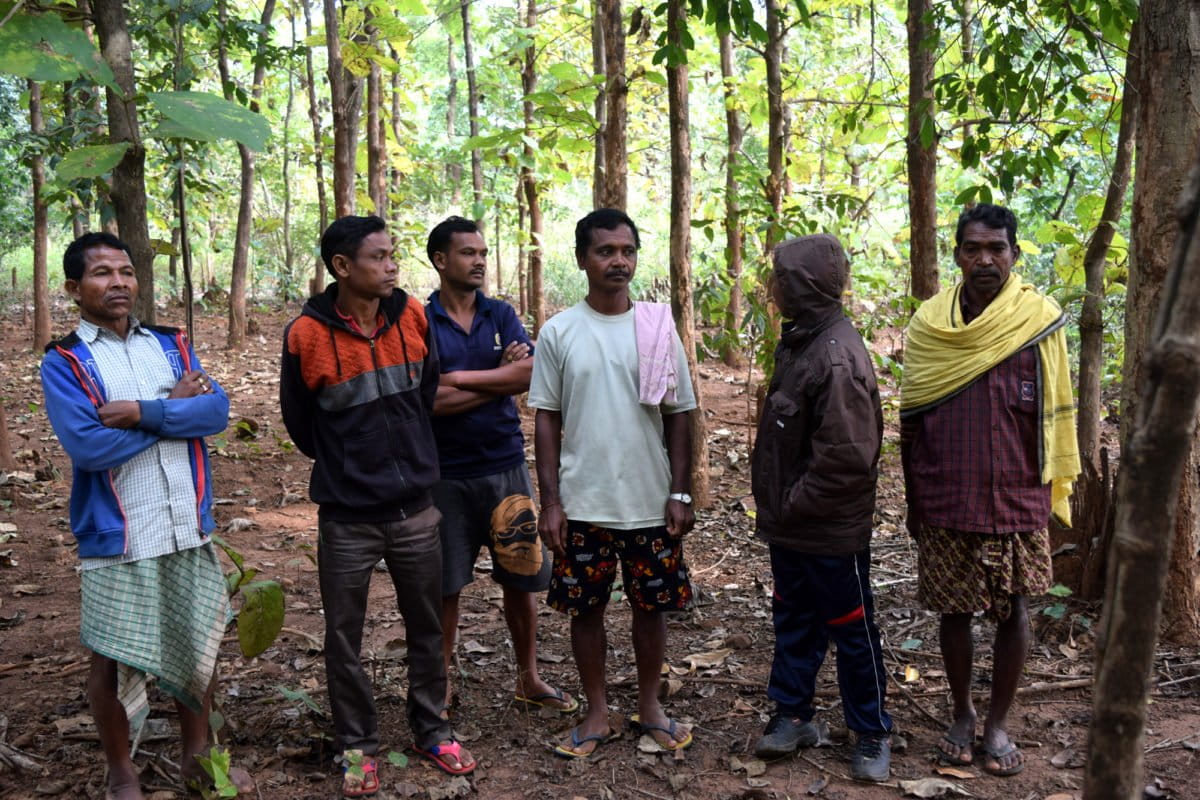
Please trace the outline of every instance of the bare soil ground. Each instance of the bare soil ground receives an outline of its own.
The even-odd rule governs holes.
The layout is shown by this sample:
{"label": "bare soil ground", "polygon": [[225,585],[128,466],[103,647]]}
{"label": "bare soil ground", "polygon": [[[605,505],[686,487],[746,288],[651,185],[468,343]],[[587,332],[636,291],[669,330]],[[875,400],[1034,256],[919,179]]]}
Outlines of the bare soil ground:
{"label": "bare soil ground", "polygon": [[[754,537],[749,494],[747,373],[707,362],[701,367],[703,399],[710,430],[714,499],[686,546],[699,601],[691,612],[669,623],[669,712],[694,726],[697,743],[677,758],[645,751],[631,732],[585,761],[564,762],[549,751],[574,723],[552,712],[530,713],[512,702],[514,664],[496,588],[484,574],[465,592],[454,726],[482,763],[470,780],[452,779],[412,756],[405,718],[404,629],[385,573],[375,577],[364,645],[380,709],[384,754],[408,755],[407,767],[384,765],[381,797],[588,798],[819,798],[857,800],[900,797],[918,780],[941,779],[966,796],[1038,800],[1080,798],[1097,608],[1048,596],[1033,604],[1036,639],[1012,732],[1029,757],[1026,771],[1008,780],[986,776],[977,767],[939,775],[930,755],[948,717],[946,684],[938,652],[935,617],[915,605],[915,554],[904,532],[893,387],[885,390],[889,418],[873,548],[878,612],[892,684],[888,702],[901,731],[888,785],[861,785],[847,779],[850,745],[841,718],[832,656],[820,679],[820,718],[830,725],[830,744],[769,765],[753,759],[752,748],[770,713],[765,688],[771,659],[770,572],[765,549]],[[280,581],[286,592],[286,628],[274,646],[255,659],[242,658],[232,629],[222,650],[220,690],[221,740],[257,783],[247,795],[272,800],[337,797],[320,647],[323,625],[314,563],[316,509],[307,500],[308,461],[287,445],[276,401],[279,334],[291,309],[259,315],[245,352],[224,351],[224,319],[210,315],[197,319],[200,358],[232,396],[231,427],[212,440],[217,518],[225,537],[262,576]],[[36,356],[28,351],[29,323],[11,308],[0,325],[0,392],[19,466],[0,486],[0,742],[28,756],[37,769],[0,771],[0,797],[103,797],[104,769],[84,697],[88,655],[78,642],[78,561],[66,518],[70,468],[41,410]],[[1197,751],[1200,746],[1200,658],[1196,652],[1164,649],[1159,652],[1147,743],[1147,780],[1159,797],[1200,798]],[[136,756],[144,784],[158,800],[184,796],[175,778],[178,755],[172,704],[159,695],[153,705],[156,724]],[[628,610],[618,601],[609,612],[611,711],[619,720],[636,708]],[[578,694],[565,619],[545,609],[540,615],[540,658],[547,679]],[[978,661],[987,668],[991,628],[980,623]],[[244,418],[257,424],[256,438],[238,439],[235,425]],[[55,330],[65,332],[74,324],[70,308],[56,313]],[[988,687],[985,669],[975,684],[983,707]],[[180,309],[170,309],[160,319],[181,321]]]}

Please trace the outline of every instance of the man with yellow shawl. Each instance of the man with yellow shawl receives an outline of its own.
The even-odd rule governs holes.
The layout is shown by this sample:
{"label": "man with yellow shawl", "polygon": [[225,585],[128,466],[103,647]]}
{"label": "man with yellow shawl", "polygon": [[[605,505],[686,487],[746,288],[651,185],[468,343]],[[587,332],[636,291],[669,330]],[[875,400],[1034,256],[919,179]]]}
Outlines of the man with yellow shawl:
{"label": "man with yellow shawl", "polygon": [[956,232],[955,260],[962,271],[962,281],[923,303],[908,326],[901,394],[901,439],[908,508],[908,529],[918,542],[918,600],[941,615],[939,639],[954,706],[954,721],[937,745],[939,760],[959,767],[975,762],[976,713],[971,694],[973,667],[972,616],[980,611],[996,623],[990,703],[979,745],[984,771],[1006,777],[1022,771],[1025,758],[1007,732],[1007,720],[1030,644],[1028,598],[1048,590],[1052,576],[1047,522],[1051,513],[1067,523],[1071,483],[1079,470],[1073,402],[1064,331],[1065,317],[1058,304],[1011,272],[1018,255],[1016,218],[1008,208],[982,204],[961,213]]}

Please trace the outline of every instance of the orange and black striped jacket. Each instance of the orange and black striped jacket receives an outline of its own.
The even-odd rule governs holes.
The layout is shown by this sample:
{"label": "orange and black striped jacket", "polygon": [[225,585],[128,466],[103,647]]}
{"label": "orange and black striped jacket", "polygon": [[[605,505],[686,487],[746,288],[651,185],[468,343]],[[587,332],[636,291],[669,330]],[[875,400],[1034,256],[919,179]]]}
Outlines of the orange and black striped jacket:
{"label": "orange and black striped jacket", "polygon": [[280,401],[284,423],[297,448],[314,460],[310,484],[310,498],[318,505],[321,518],[342,521],[381,522],[401,519],[430,505],[430,489],[439,478],[437,452],[430,421],[440,373],[436,348],[422,304],[399,289],[380,303],[382,324],[369,338],[348,324],[336,310],[337,283],[307,301],[300,316],[285,328],[281,368]]}

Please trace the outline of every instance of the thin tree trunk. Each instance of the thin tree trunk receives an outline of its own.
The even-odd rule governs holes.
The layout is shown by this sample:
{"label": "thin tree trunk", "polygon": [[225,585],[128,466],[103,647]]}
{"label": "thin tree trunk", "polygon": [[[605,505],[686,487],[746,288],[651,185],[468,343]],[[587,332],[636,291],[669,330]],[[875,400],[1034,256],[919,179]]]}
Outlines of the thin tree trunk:
{"label": "thin tree trunk", "polygon": [[528,264],[530,284],[529,303],[533,310],[534,320],[533,338],[537,337],[546,320],[546,311],[543,281],[543,222],[536,176],[531,166],[537,155],[532,143],[533,103],[527,98],[536,90],[537,78],[535,58],[536,54],[532,35],[537,23],[537,0],[528,0],[525,21],[525,26],[530,33],[530,41],[524,52],[524,62],[522,72],[524,138],[523,153],[525,160],[521,173],[529,219],[530,249],[528,253]]}
{"label": "thin tree trunk", "polygon": [[[312,52],[312,48],[305,47],[306,80],[310,119],[313,130],[314,162],[319,213],[319,233],[323,233],[329,224],[329,217],[324,170],[325,157],[319,107],[316,99],[315,80]],[[311,294],[316,294],[323,288],[325,271],[321,258],[315,258],[314,272],[309,288]],[[314,34],[308,2],[302,2],[306,33],[309,38]]]}
{"label": "thin tree trunk", "polygon": [[604,151],[605,158],[603,192],[598,205],[623,210],[627,208],[627,176],[628,166],[626,134],[627,120],[627,78],[625,74],[625,39],[620,0],[599,0],[604,24],[606,121]]}
{"label": "thin tree trunk", "polygon": [[[393,136],[398,146],[403,140],[401,136],[401,78],[399,70],[392,72],[391,79],[391,109],[390,120]],[[398,167],[393,164],[389,170],[390,190],[393,195],[399,195],[401,190],[401,173]],[[395,61],[399,60],[398,54],[394,47],[389,46],[390,57]]]}
{"label": "thin tree trunk", "polygon": [[[367,80],[367,131],[368,153],[368,192],[374,206],[374,213],[382,218],[387,219],[386,141],[383,128],[381,108],[383,102],[381,69],[377,61],[372,60]],[[371,33],[372,42],[377,43],[377,36],[372,26]]]}
{"label": "thin tree trunk", "polygon": [[1098,468],[1099,429],[1101,416],[1101,380],[1103,369],[1103,318],[1105,265],[1117,222],[1121,215],[1130,174],[1137,123],[1138,103],[1138,65],[1136,40],[1140,26],[1135,22],[1130,38],[1129,55],[1126,64],[1121,103],[1121,116],[1113,166],[1101,219],[1089,242],[1084,258],[1086,289],[1079,320],[1080,344],[1078,387],[1078,444],[1081,457]]}
{"label": "thin tree trunk", "polygon": [[[1193,449],[1200,387],[1200,156],[1198,152],[1180,211],[1172,261],[1162,284],[1162,301],[1139,361],[1144,366],[1154,365],[1141,386],[1136,418],[1129,423],[1119,482],[1116,531],[1100,640],[1105,646],[1095,685],[1084,790],[1086,800],[1135,800],[1142,797],[1145,718],[1164,590],[1167,586],[1172,533],[1193,510],[1178,501],[1195,494]],[[1164,81],[1157,72],[1167,54],[1179,56],[1157,24],[1169,18],[1178,28],[1169,37],[1186,46],[1185,34],[1197,35],[1181,17],[1163,9],[1175,0],[1150,0],[1143,4],[1143,33],[1149,45],[1144,63],[1148,91],[1143,94],[1143,113],[1151,113],[1163,103],[1191,106],[1184,95],[1161,95],[1163,88],[1196,88],[1194,79],[1180,81],[1186,57],[1178,69],[1169,67],[1173,80]],[[1158,186],[1145,187],[1142,169],[1145,155],[1139,146],[1135,196],[1135,218],[1139,217],[1138,199],[1163,211],[1163,226],[1176,196]],[[1162,248],[1162,241],[1135,242],[1135,250]],[[1164,119],[1156,135],[1176,138]],[[1169,167],[1164,164],[1154,171],[1160,178]],[[1183,175],[1182,164],[1173,161],[1176,174]],[[1144,115],[1138,127],[1153,127]],[[1133,227],[1135,239],[1141,239],[1139,228]]]}
{"label": "thin tree trunk", "polygon": [[[294,253],[291,226],[292,195],[290,180],[290,130],[294,107],[294,71],[290,63],[287,68],[287,99],[284,118],[281,168],[283,187],[283,236],[285,267],[285,273],[288,277],[289,288],[296,278],[294,271]],[[297,44],[295,17],[294,13],[289,15],[291,34],[291,45],[294,51]],[[289,289],[287,299],[291,299]]]}
{"label": "thin tree trunk", "polygon": [[140,139],[132,58],[132,46],[122,0],[94,0],[94,17],[104,59],[113,71],[119,92],[110,87],[106,89],[108,125],[112,143],[127,142],[129,146],[122,159],[113,170],[111,194],[121,239],[131,248],[132,259],[139,285],[139,295],[132,312],[145,324],[154,324],[156,319],[153,262],[154,253],[149,239],[146,208],[146,190],[144,176],[145,147]]}
{"label": "thin tree trunk", "polygon": [[178,167],[175,178],[175,197],[180,235],[180,248],[184,280],[184,298],[185,322],[189,339],[194,339],[194,323],[193,316],[195,291],[193,265],[188,224],[184,175],[186,166],[182,139],[176,139],[176,148]]}
{"label": "thin tree trunk", "polygon": [[[695,391],[697,406],[689,415],[692,454],[691,487],[696,507],[707,507],[709,503],[709,463],[705,421],[695,345],[695,313],[692,287],[690,238],[692,202],[692,185],[690,167],[691,152],[689,122],[688,66],[686,62],[672,63],[669,59],[667,66],[671,167],[669,269],[670,275],[672,313],[686,354],[689,372]],[[686,53],[687,13],[687,0],[667,0],[667,41],[676,53]]]}
{"label": "thin tree trunk", "polygon": [[[1122,385],[1122,454],[1130,437],[1128,425],[1142,416],[1136,389],[1147,385],[1159,366],[1148,357],[1154,314],[1159,307],[1172,252],[1179,232],[1175,224],[1176,200],[1181,196],[1194,145],[1200,135],[1200,110],[1192,100],[1200,95],[1200,53],[1192,43],[1200,40],[1200,19],[1191,3],[1178,4],[1169,0],[1145,0],[1141,5],[1135,179],[1131,225],[1133,236],[1126,302],[1125,363]],[[1193,435],[1188,474],[1179,495],[1173,532],[1173,552],[1163,609],[1165,639],[1194,645],[1200,636],[1200,604],[1194,578],[1200,571],[1197,555],[1197,527],[1200,522],[1200,486],[1194,478],[1200,468],[1200,443]]]}
{"label": "thin tree trunk", "polygon": [[[45,185],[44,158],[38,153],[31,157],[31,176],[33,207],[33,328],[32,349],[40,354],[51,339],[50,324],[48,278],[48,210],[44,195]],[[41,86],[30,79],[27,83],[29,91],[30,132],[35,138],[44,134]]]}
{"label": "thin tree trunk", "polygon": [[725,364],[736,368],[744,364],[737,333],[741,326],[743,301],[740,278],[743,266],[743,236],[741,225],[736,169],[744,133],[736,106],[737,98],[732,35],[727,32],[720,36],[720,63],[723,82],[726,119],[727,143],[725,171],[725,216],[724,225],[726,237],[726,277],[729,287],[729,297],[726,309],[721,357]]}
{"label": "thin tree trunk", "polygon": [[[237,350],[244,346],[246,331],[246,290],[249,268],[249,254],[250,236],[253,223],[255,161],[254,153],[242,143],[238,143],[240,162],[240,195],[230,282],[227,348]],[[273,34],[270,26],[276,0],[265,0],[260,20],[259,38],[256,46],[255,59],[249,106],[250,112],[259,113],[265,73],[267,38]],[[226,0],[221,0],[218,10],[222,25],[219,41],[219,55],[218,64],[226,99],[232,102],[234,98],[234,85],[229,71],[225,28],[228,23]]]}
{"label": "thin tree trunk", "polygon": [[[72,227],[73,237],[77,239],[87,231],[87,218],[77,193],[71,190],[69,197],[70,216]],[[62,97],[64,124],[74,126],[79,122],[75,118],[75,87],[78,81],[68,81],[63,84]]]}
{"label": "thin tree trunk", "polygon": [[934,120],[935,102],[931,85],[935,56],[935,50],[924,42],[933,32],[925,17],[931,13],[931,0],[908,0],[907,36],[908,40],[909,77],[908,129],[906,139],[910,218],[910,276],[912,296],[922,300],[932,297],[939,289],[936,225],[937,220],[936,171],[937,134]]}
{"label": "thin tree trunk", "polygon": [[[470,18],[470,0],[461,0],[460,4],[463,29],[464,58],[468,84],[468,106],[470,135],[473,139],[480,135],[479,116],[479,97]],[[482,218],[483,200],[483,180],[482,155],[478,145],[471,148],[472,185],[473,189],[473,204],[472,216],[480,227],[485,226]]]}
{"label": "thin tree trunk", "polygon": [[355,214],[355,158],[357,147],[357,133],[362,101],[362,81],[344,68],[340,45],[338,11],[335,0],[323,0],[326,31],[327,53],[334,133],[334,185],[335,213],[338,218]]}
{"label": "thin tree trunk", "polygon": [[[604,208],[604,180],[606,160],[607,114],[607,93],[604,87],[600,85],[597,89],[594,101],[594,114],[596,122],[596,131],[594,135],[593,180],[593,208]],[[593,75],[607,77],[605,51],[605,27],[603,13],[603,0],[592,0],[592,11],[591,40],[593,64]]]}
{"label": "thin tree trunk", "polygon": [[[458,79],[456,55],[456,47],[452,33],[447,33],[447,72],[448,78],[446,124],[448,142],[453,143],[455,138],[457,119],[458,89]],[[461,190],[462,174],[462,166],[456,159],[446,165],[447,178],[452,190],[452,203],[454,208],[460,209],[462,200]]]}
{"label": "thin tree trunk", "polygon": [[12,446],[4,408],[0,404],[0,470],[7,471],[15,471],[17,467]]}
{"label": "thin tree trunk", "polygon": [[769,256],[775,244],[783,238],[782,209],[784,174],[784,154],[786,146],[785,117],[782,78],[782,67],[784,32],[779,4],[779,0],[766,0],[767,35],[768,39],[765,52],[768,104],[768,170],[766,196],[771,212],[770,226],[766,236],[766,252]]}
{"label": "thin tree trunk", "polygon": [[516,188],[516,198],[518,222],[517,229],[517,264],[518,298],[518,309],[520,314],[523,318],[528,310],[528,302],[529,294],[526,279],[527,270],[526,235],[526,207],[524,195],[523,177],[519,172]]}
{"label": "thin tree trunk", "polygon": [[503,291],[502,278],[501,230],[501,216],[502,206],[498,202],[495,209],[494,224],[494,236],[492,246],[494,253],[493,261],[496,281],[496,296],[501,295]]}

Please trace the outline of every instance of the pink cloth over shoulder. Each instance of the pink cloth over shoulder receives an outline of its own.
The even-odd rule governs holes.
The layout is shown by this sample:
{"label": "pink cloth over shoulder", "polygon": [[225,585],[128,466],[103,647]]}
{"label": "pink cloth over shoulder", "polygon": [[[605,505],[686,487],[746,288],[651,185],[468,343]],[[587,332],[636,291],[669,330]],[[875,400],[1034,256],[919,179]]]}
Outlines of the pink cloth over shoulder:
{"label": "pink cloth over shoulder", "polygon": [[634,302],[635,333],[639,368],[639,401],[643,404],[657,406],[663,402],[675,402],[677,383],[674,323],[670,306],[662,303]]}

